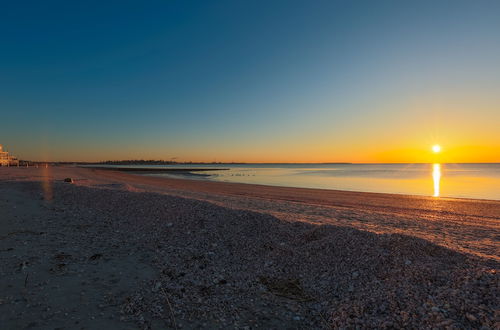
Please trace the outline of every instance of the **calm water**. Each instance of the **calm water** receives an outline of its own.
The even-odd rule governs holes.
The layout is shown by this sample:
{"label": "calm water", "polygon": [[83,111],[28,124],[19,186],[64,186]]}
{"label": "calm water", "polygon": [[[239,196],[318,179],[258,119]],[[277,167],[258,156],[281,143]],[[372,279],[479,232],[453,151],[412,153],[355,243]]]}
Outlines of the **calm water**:
{"label": "calm water", "polygon": [[[489,199],[500,200],[500,163],[492,164],[289,164],[197,165],[154,166],[158,167],[175,167],[230,168],[226,171],[216,171],[202,172],[208,176],[192,177],[197,179],[282,186],[333,189],[370,192],[377,192],[420,195],[443,197],[455,197]],[[158,176],[179,176],[172,174],[154,174]]]}

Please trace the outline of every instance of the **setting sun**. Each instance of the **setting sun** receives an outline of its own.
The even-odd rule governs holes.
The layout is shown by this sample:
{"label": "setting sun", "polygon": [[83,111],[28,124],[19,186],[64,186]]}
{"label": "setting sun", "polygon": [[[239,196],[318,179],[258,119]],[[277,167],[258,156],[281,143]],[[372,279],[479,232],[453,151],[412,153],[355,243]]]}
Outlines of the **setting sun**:
{"label": "setting sun", "polygon": [[432,147],[432,151],[435,153],[439,153],[441,150],[441,146],[436,144],[437,145],[433,145]]}

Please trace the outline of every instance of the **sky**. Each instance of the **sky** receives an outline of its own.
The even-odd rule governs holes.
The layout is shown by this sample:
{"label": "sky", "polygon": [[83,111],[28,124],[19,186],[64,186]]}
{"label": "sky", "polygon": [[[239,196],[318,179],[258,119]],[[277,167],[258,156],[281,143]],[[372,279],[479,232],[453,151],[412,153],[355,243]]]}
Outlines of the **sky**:
{"label": "sky", "polygon": [[[0,143],[21,159],[53,161],[93,161],[127,159],[158,159],[182,161],[257,162],[500,162],[500,1],[332,1],[237,1],[121,1],[20,1],[2,2],[0,13]],[[439,143],[443,151],[434,156],[430,148]]]}

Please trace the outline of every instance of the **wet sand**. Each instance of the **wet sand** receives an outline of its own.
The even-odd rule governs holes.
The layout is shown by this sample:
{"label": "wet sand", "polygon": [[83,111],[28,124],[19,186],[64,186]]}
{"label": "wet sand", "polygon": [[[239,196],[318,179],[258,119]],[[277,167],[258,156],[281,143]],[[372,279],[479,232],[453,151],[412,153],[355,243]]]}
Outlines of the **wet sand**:
{"label": "wet sand", "polygon": [[[0,168],[0,250],[2,283],[0,289],[0,322],[10,328],[98,327],[125,328],[313,328],[346,327],[441,327],[461,328],[498,326],[499,263],[500,201],[454,199],[279,187],[150,177],[118,172],[66,167],[45,168]],[[74,185],[61,182],[66,177],[74,178]]]}

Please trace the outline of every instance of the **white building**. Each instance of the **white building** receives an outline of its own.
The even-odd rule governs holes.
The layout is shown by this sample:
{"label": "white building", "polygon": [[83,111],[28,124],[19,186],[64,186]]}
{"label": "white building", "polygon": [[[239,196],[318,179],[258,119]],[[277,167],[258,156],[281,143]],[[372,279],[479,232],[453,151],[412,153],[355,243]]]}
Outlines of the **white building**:
{"label": "white building", "polygon": [[0,166],[16,166],[19,164],[19,160],[16,157],[10,156],[8,152],[4,151],[3,152],[3,147],[4,146],[0,145]]}

